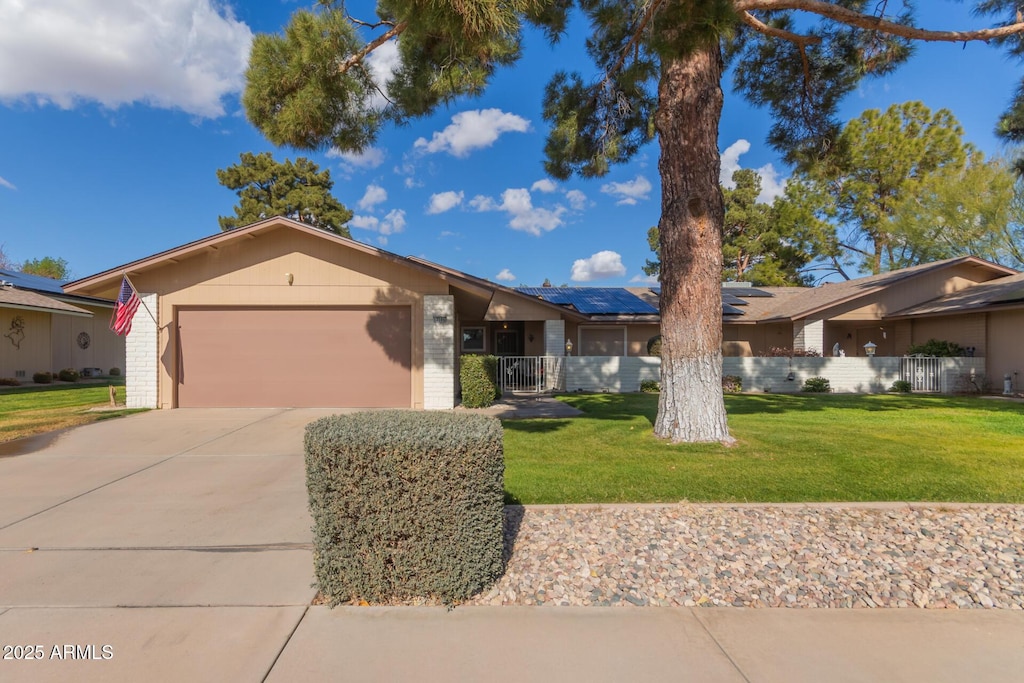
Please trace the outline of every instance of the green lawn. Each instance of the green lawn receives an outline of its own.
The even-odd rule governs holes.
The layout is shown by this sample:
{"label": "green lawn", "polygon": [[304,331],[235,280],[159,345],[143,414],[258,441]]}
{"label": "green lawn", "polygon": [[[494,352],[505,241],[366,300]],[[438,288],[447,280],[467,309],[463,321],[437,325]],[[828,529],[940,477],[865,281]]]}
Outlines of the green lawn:
{"label": "green lawn", "polygon": [[1024,502],[1024,403],[990,399],[883,395],[726,395],[730,429],[739,445],[668,445],[655,439],[651,428],[657,412],[657,394],[602,394],[559,397],[587,414],[575,419],[505,421],[506,492],[509,502],[542,503],[697,501],[901,501]]}
{"label": "green lawn", "polygon": [[0,388],[0,443],[41,433],[89,423],[138,411],[132,410],[89,412],[89,408],[106,406],[109,401],[108,384],[118,385],[118,399],[124,401],[123,378],[96,384],[76,384],[62,383],[50,385]]}

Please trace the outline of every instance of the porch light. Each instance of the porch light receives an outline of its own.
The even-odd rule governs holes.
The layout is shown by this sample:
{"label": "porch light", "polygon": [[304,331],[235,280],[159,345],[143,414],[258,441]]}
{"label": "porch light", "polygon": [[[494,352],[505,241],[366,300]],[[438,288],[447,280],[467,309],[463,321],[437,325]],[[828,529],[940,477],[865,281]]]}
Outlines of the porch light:
{"label": "porch light", "polygon": [[865,354],[869,357],[874,357],[877,349],[877,345],[870,341],[864,345]]}
{"label": "porch light", "polygon": [[572,341],[570,339],[566,339],[565,346],[566,354],[571,356],[571,352],[573,347]]}

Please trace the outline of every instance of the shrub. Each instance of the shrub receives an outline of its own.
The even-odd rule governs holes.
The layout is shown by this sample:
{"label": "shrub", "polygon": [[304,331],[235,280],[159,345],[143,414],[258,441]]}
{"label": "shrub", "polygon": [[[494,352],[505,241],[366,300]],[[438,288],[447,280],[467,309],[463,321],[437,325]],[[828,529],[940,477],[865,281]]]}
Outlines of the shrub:
{"label": "shrub", "polygon": [[39,384],[47,384],[52,383],[53,379],[53,375],[49,372],[37,372],[33,374],[33,382]]}
{"label": "shrub", "polygon": [[659,381],[647,379],[640,382],[640,391],[646,393],[660,393],[661,389]]}
{"label": "shrub", "polygon": [[659,334],[649,339],[646,346],[648,355],[653,356],[660,357],[662,344],[662,335]]}
{"label": "shrub", "polygon": [[57,374],[58,380],[66,382],[77,382],[80,376],[77,370],[70,368],[66,368],[59,371]]}
{"label": "shrub", "polygon": [[965,355],[965,350],[958,344],[954,342],[935,340],[937,339],[930,339],[923,344],[912,346],[908,349],[908,355],[914,355],[938,357],[957,357]]}
{"label": "shrub", "polygon": [[771,347],[765,352],[758,354],[761,357],[821,357],[822,353],[813,348],[807,349],[794,349],[787,347]]}
{"label": "shrub", "polygon": [[0,386],[20,386],[21,382],[17,379],[13,378],[0,378]]}
{"label": "shrub", "polygon": [[117,367],[113,367],[108,371],[109,376],[120,376],[121,374],[121,369]]}
{"label": "shrub", "polygon": [[481,408],[490,406],[500,395],[496,382],[497,360],[496,356],[467,354],[462,356],[460,362],[460,382],[462,394],[462,406],[469,408]]}
{"label": "shrub", "polygon": [[319,587],[332,604],[361,599],[376,603],[413,597],[437,598],[449,605],[489,587],[503,572],[503,434],[499,420],[481,415],[391,410],[325,417],[308,425],[305,434],[306,475],[310,509],[314,523],[314,568]]}
{"label": "shrub", "polygon": [[742,377],[734,375],[724,375],[722,378],[722,387],[724,392],[737,393],[742,392]]}
{"label": "shrub", "polygon": [[831,391],[829,379],[822,377],[812,377],[805,380],[802,389],[803,392],[819,393],[828,393]]}
{"label": "shrub", "polygon": [[904,380],[895,380],[889,390],[891,392],[906,393],[910,393],[912,389],[911,382]]}

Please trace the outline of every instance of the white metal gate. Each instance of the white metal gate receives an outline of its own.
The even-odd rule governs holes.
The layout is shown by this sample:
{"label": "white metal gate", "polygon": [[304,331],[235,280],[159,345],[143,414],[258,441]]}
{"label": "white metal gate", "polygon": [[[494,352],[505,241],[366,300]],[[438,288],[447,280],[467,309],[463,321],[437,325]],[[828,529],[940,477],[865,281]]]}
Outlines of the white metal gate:
{"label": "white metal gate", "polygon": [[912,391],[938,393],[942,391],[942,379],[943,359],[936,357],[927,357],[907,356],[901,358],[901,369],[900,374],[901,380],[909,382]]}
{"label": "white metal gate", "polygon": [[501,392],[539,393],[560,390],[564,387],[564,358],[556,356],[498,356],[498,382]]}

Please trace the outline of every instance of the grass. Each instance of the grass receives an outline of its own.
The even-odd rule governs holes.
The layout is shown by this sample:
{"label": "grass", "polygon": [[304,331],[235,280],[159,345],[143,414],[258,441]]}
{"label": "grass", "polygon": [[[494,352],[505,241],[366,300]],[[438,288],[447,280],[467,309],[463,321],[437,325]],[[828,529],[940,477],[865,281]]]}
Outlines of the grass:
{"label": "grass", "polygon": [[506,495],[508,502],[541,503],[718,501],[722,502],[877,501],[1024,502],[1024,403],[977,398],[892,395],[726,395],[730,429],[738,444],[669,445],[654,438],[652,426],[657,413],[657,395],[631,394],[567,395],[560,399],[586,412],[584,416],[566,420],[518,420],[505,422]]}
{"label": "grass", "polygon": [[[108,384],[123,386],[124,378],[98,384],[87,383],[79,384],[57,384],[40,386],[8,387],[0,388],[0,443],[42,433],[90,423],[140,411],[136,410],[121,410],[98,412],[89,412],[89,408],[106,406],[109,402]],[[118,395],[123,400],[125,392],[121,388]]]}

